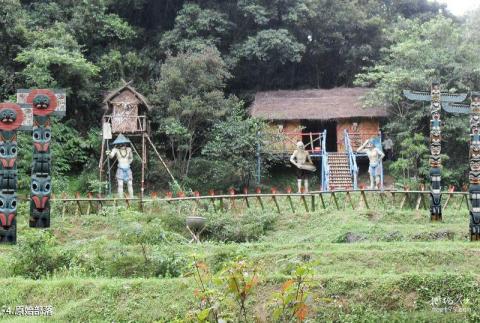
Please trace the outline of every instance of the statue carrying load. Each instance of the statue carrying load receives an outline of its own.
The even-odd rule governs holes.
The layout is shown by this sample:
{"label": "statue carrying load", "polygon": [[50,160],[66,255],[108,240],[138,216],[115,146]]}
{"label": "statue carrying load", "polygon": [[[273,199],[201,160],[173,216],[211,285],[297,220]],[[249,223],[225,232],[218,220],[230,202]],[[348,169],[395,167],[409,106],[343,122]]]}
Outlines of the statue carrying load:
{"label": "statue carrying load", "polygon": [[124,182],[128,183],[127,184],[128,193],[130,198],[133,198],[133,178],[131,168],[130,166],[133,161],[133,155],[130,140],[121,134],[120,134],[113,143],[114,147],[111,151],[107,150],[106,152],[107,156],[111,159],[115,157],[117,158],[118,164],[116,175],[117,183],[118,185],[117,190],[119,198],[123,198],[123,190]]}
{"label": "statue carrying load", "polygon": [[370,189],[378,188],[381,184],[382,164],[382,160],[385,155],[380,149],[376,147],[372,139],[367,139],[357,150],[358,153],[366,153],[369,160],[369,165],[370,185]]}
{"label": "statue carrying load", "polygon": [[316,167],[314,166],[308,151],[305,150],[304,142],[300,141],[296,143],[297,149],[293,153],[290,158],[290,162],[297,167],[297,181],[298,193],[302,193],[302,179],[304,182],[304,192],[307,193],[309,189],[308,175],[316,170]]}

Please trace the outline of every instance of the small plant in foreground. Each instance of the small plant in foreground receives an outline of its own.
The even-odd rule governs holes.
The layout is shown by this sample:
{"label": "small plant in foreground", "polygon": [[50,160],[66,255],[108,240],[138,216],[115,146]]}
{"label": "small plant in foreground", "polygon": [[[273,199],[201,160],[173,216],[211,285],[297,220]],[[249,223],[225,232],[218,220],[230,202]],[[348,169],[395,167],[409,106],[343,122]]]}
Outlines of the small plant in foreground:
{"label": "small plant in foreground", "polygon": [[[193,268],[193,275],[198,286],[195,292],[195,296],[200,299],[200,309],[191,313],[186,321],[213,322],[224,322],[233,320],[236,314],[236,320],[243,322],[248,322],[249,314],[247,302],[252,294],[253,289],[258,283],[259,278],[256,270],[251,264],[243,260],[240,260],[229,263],[219,275],[212,275],[206,263],[199,261],[194,257]],[[236,307],[235,313],[230,311]]]}
{"label": "small plant in foreground", "polygon": [[302,322],[305,320],[308,314],[308,306],[306,303],[309,293],[309,280],[313,274],[313,271],[308,264],[299,265],[292,273],[291,278],[283,283],[280,291],[273,293],[273,301],[271,305],[272,311],[272,319],[276,322],[291,322],[295,320]]}

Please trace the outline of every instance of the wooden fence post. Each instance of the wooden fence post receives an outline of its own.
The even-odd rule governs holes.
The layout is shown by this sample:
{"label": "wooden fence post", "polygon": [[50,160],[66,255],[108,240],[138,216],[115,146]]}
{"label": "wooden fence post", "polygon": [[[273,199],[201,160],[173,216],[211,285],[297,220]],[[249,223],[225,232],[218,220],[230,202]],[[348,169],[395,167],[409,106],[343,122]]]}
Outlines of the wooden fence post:
{"label": "wooden fence post", "polygon": [[[281,212],[278,202],[276,198],[276,196],[272,195],[272,198],[276,206],[277,210],[277,211],[280,215]],[[276,194],[276,188],[272,187],[271,189],[271,193],[274,194]]]}
{"label": "wooden fence post", "polygon": [[290,195],[292,193],[292,189],[289,185],[286,189],[287,194],[290,194],[288,195],[287,195],[287,199],[289,202],[292,212],[295,213],[295,209],[293,204],[292,199]]}

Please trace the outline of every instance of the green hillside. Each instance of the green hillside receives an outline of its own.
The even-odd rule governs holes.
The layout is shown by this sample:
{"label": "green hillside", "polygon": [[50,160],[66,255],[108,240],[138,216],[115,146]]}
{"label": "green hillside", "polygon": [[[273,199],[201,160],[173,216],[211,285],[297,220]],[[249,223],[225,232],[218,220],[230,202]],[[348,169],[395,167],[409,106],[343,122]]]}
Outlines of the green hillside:
{"label": "green hillside", "polygon": [[[31,229],[21,225],[18,246],[0,246],[0,268],[2,292],[9,297],[1,297],[0,305],[15,312],[15,305],[52,305],[55,313],[47,320],[84,322],[90,321],[139,322],[185,320],[197,317],[200,301],[195,295],[198,287],[192,274],[193,257],[207,266],[212,273],[219,273],[233,261],[245,260],[261,277],[247,300],[248,321],[272,321],[271,303],[275,291],[279,291],[294,270],[303,264],[312,269],[312,276],[308,276],[307,321],[368,322],[372,321],[417,322],[477,320],[480,313],[477,308],[480,298],[477,291],[479,286],[480,245],[468,241],[468,214],[453,207],[445,211],[443,223],[431,223],[427,211],[386,210],[379,205],[373,210],[319,210],[309,213],[303,212],[278,214],[258,208],[244,209],[238,204],[236,209],[221,213],[201,211],[208,218],[207,241],[197,245],[188,243],[189,237],[184,227],[185,216],[191,214],[192,204],[162,205],[145,213],[120,208],[115,211],[107,209],[97,215],[55,217],[52,228],[44,231]],[[226,296],[220,310],[226,319],[235,317],[239,307]],[[4,314],[3,318],[13,321],[31,321],[33,318]],[[223,292],[220,284],[216,291]]]}

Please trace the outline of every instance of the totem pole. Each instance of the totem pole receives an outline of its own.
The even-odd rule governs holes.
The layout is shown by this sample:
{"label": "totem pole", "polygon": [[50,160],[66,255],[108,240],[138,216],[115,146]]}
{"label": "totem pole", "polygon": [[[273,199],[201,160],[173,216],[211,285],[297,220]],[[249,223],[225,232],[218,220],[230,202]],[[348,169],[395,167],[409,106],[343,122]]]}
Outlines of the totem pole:
{"label": "totem pole", "polygon": [[50,149],[51,133],[51,115],[55,115],[64,116],[66,111],[66,97],[64,91],[55,91],[43,89],[35,90],[18,90],[17,95],[17,102],[21,103],[25,103],[33,107],[33,155],[31,185],[30,217],[29,222],[30,227],[45,228],[50,226],[50,198],[52,190],[51,179],[51,153]]}
{"label": "totem pole", "polygon": [[17,147],[17,130],[27,130],[31,128],[32,116],[32,109],[27,106],[22,106],[12,103],[2,103],[0,106],[0,196],[0,243],[16,243],[16,224],[17,202],[16,196],[17,184],[17,174],[16,161],[18,148]]}
{"label": "totem pole", "polygon": [[469,190],[470,200],[470,235],[471,241],[480,240],[480,92],[472,93],[472,99],[470,107],[470,126],[471,130],[470,139],[470,167],[469,178],[470,186]]}
{"label": "totem pole", "polygon": [[409,100],[416,101],[427,101],[431,102],[430,109],[431,116],[430,127],[430,149],[431,153],[430,160],[430,164],[431,192],[430,190],[431,201],[430,212],[432,221],[442,221],[441,194],[441,159],[440,155],[441,151],[441,114],[442,104],[453,102],[461,102],[465,100],[468,94],[455,94],[441,93],[439,82],[432,82],[431,89],[431,93],[423,92],[404,90],[404,94]]}
{"label": "totem pole", "polygon": [[480,92],[472,92],[471,105],[455,104],[449,104],[445,106],[445,111],[456,113],[470,113],[470,142],[469,153],[470,163],[469,180],[470,186],[469,190],[470,208],[470,235],[471,241],[480,240]]}

